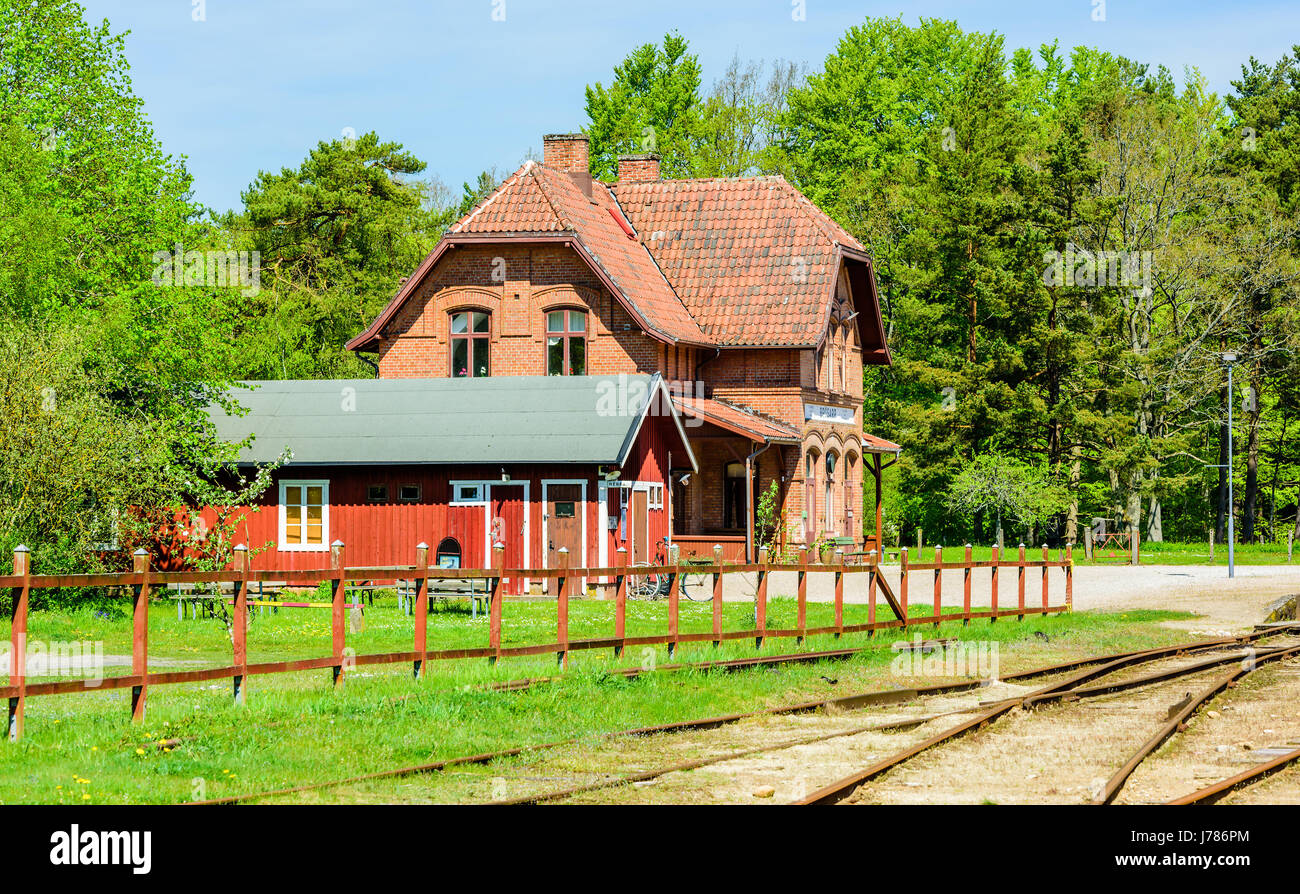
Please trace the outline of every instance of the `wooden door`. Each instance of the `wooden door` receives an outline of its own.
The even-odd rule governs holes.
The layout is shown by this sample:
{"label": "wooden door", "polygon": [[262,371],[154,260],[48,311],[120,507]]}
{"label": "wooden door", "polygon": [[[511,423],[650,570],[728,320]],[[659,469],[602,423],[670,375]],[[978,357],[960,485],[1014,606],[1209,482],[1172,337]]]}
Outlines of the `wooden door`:
{"label": "wooden door", "polygon": [[654,554],[649,541],[648,508],[648,492],[644,490],[634,490],[631,495],[630,508],[630,524],[632,532],[634,562],[649,562]]}
{"label": "wooden door", "polygon": [[[570,567],[580,567],[582,560],[582,514],[584,507],[580,500],[581,490],[580,485],[548,485],[547,490],[547,500],[545,509],[547,518],[547,568],[555,568],[559,565],[558,550],[563,547],[568,549]],[[555,594],[554,581],[548,580],[547,593]]]}
{"label": "wooden door", "polygon": [[[490,535],[491,545],[504,544],[504,561],[507,568],[529,568],[525,523],[525,513],[522,484],[495,484],[491,486],[492,502],[492,513]],[[504,579],[505,592],[509,595],[523,595],[524,575]]]}

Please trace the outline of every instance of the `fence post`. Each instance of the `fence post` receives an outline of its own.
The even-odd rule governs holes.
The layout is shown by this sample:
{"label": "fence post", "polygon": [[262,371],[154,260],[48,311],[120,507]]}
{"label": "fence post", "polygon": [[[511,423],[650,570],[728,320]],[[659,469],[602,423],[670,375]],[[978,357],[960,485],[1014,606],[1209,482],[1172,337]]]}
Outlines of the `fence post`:
{"label": "fence post", "polygon": [[755,597],[755,625],[757,633],[755,639],[755,649],[761,649],[765,636],[767,604],[767,581],[769,557],[768,547],[761,547],[758,555],[760,567],[758,572]]}
{"label": "fence post", "polygon": [[12,614],[9,684],[17,687],[17,694],[9,698],[7,731],[9,740],[16,741],[21,738],[24,725],[26,686],[26,661],[28,610],[30,591],[30,552],[24,544],[14,548],[13,561],[13,574],[24,578],[22,584],[11,589]]}
{"label": "fence post", "polygon": [[900,620],[903,629],[906,629],[908,621],[907,615],[909,610],[908,601],[908,580],[909,576],[908,565],[908,548],[900,545],[900,582],[899,603],[904,616]]}
{"label": "fence post", "polygon": [[1065,560],[1066,564],[1065,571],[1066,576],[1065,591],[1065,595],[1067,611],[1072,611],[1073,596],[1072,595],[1072,574],[1073,568],[1072,547],[1073,543],[1066,543]]}
{"label": "fence post", "polygon": [[568,548],[562,546],[557,552],[557,564],[561,575],[558,580],[557,593],[557,643],[560,647],[557,653],[557,663],[560,668],[567,668],[569,589],[568,569],[569,565],[569,553]]}
{"label": "fence post", "polygon": [[500,660],[502,631],[503,590],[502,583],[504,568],[504,546],[494,546],[492,552],[492,565],[497,575],[491,579],[489,593],[489,646],[493,652],[489,659],[490,663],[496,664]]}
{"label": "fence post", "polygon": [[991,548],[992,573],[991,574],[991,612],[990,623],[996,622],[999,602],[998,597],[998,579],[1000,555],[1000,550],[996,543]]}
{"label": "fence post", "polygon": [[834,638],[839,640],[843,631],[843,620],[844,552],[843,548],[835,548],[835,560],[836,566],[834,584],[834,624],[836,628]]}
{"label": "fence post", "polygon": [[620,641],[614,648],[615,659],[623,656],[624,648],[626,617],[627,583],[626,569],[628,562],[628,553],[625,547],[620,546],[617,551],[619,572],[616,576],[615,615],[615,638]]}
{"label": "fence post", "polygon": [[1049,607],[1048,570],[1048,564],[1050,557],[1048,545],[1045,542],[1042,547],[1042,556],[1044,564],[1042,570],[1042,608],[1046,611]]}
{"label": "fence post", "polygon": [[1133,530],[1131,540],[1131,550],[1130,565],[1135,566],[1140,565],[1140,531],[1136,526]]}
{"label": "fence post", "polygon": [[337,687],[342,684],[345,641],[345,619],[346,581],[344,574],[344,543],[340,540],[335,540],[330,547],[330,556],[333,585],[331,612],[332,650],[334,664],[331,669],[333,686]]}
{"label": "fence post", "polygon": [[[868,555],[868,559],[872,567],[868,574],[868,625],[874,625],[876,621],[877,584],[876,579],[879,572],[879,560],[882,554],[876,550],[871,550]],[[867,632],[869,637],[874,636],[874,627],[869,627]]]}
{"label": "fence post", "polygon": [[802,645],[804,638],[804,631],[806,627],[807,579],[807,569],[808,549],[800,549],[797,594],[797,614],[796,625],[798,633],[795,643]]}
{"label": "fence post", "polygon": [[680,576],[675,573],[670,573],[670,584],[668,596],[668,655],[671,660],[677,652],[679,621]]}
{"label": "fence post", "polygon": [[935,545],[935,562],[937,566],[934,575],[934,585],[933,606],[934,626],[938,628],[940,621],[942,596],[941,598],[942,582],[942,545]]}
{"label": "fence post", "polygon": [[[418,680],[423,677],[427,651],[428,581],[428,545],[421,541],[417,546],[413,581],[416,589],[414,601],[414,632],[413,645],[416,656],[413,663],[413,677]],[[471,603],[474,596],[471,592]]]}
{"label": "fence post", "polygon": [[1018,620],[1023,621],[1025,616],[1026,600],[1025,590],[1026,580],[1026,569],[1025,565],[1026,555],[1026,548],[1023,542],[1018,545],[1018,612]]}
{"label": "fence post", "polygon": [[[713,549],[715,566],[718,568],[713,575],[712,614],[713,645],[716,649],[720,644],[720,637],[722,625],[723,577],[721,570],[723,547],[716,543]],[[676,578],[676,569],[674,569],[674,578]]]}
{"label": "fence post", "polygon": [[132,721],[138,722],[144,719],[147,691],[146,681],[147,673],[148,616],[149,584],[148,578],[149,566],[149,553],[142,547],[137,549],[133,555],[133,573],[143,575],[141,583],[134,585],[132,674],[139,678],[139,683],[132,688]]}
{"label": "fence post", "polygon": [[247,664],[247,596],[251,569],[249,552],[246,545],[239,544],[234,547],[234,567],[236,574],[232,626],[233,661],[235,668],[233,679],[233,698],[236,705],[246,705],[245,679]]}
{"label": "fence post", "polygon": [[963,626],[969,626],[971,607],[972,577],[972,563],[973,555],[971,543],[966,543],[964,553],[964,561],[965,565],[963,577]]}

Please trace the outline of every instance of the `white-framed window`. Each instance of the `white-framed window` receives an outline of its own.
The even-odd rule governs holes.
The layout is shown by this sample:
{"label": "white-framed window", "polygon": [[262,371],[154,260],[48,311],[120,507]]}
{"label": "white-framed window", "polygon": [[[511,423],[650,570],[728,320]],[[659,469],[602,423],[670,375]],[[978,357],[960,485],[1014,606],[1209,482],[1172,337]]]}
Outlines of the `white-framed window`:
{"label": "white-framed window", "polygon": [[468,484],[457,482],[452,482],[452,503],[456,504],[473,503],[480,503],[484,500],[482,484]]}
{"label": "white-framed window", "polygon": [[279,497],[278,550],[283,551],[328,551],[330,542],[329,525],[329,480],[282,480],[279,484]]}
{"label": "white-framed window", "polygon": [[648,507],[651,509],[663,509],[663,495],[664,493],[662,484],[648,484]]}

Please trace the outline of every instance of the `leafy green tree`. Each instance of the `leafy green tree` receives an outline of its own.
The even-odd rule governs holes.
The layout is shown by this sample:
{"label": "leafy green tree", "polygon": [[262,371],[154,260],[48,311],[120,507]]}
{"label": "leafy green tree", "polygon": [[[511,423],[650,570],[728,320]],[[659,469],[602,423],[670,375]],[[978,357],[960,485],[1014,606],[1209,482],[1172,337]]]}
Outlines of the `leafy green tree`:
{"label": "leafy green tree", "polygon": [[622,154],[658,153],[661,157],[661,168],[665,177],[690,177],[701,128],[700,68],[697,56],[688,52],[688,41],[678,33],[668,33],[660,46],[648,43],[634,49],[614,70],[614,76],[608,88],[599,83],[586,87],[585,109],[589,122],[586,132],[589,138],[589,161],[591,174],[602,179],[614,179],[617,174],[617,157]]}
{"label": "leafy green tree", "polygon": [[1027,542],[1032,542],[1035,527],[1062,510],[1069,499],[1064,488],[1052,482],[1044,471],[1001,454],[985,454],[977,457],[955,477],[945,504],[951,511],[972,515],[992,513],[994,518],[994,540],[1000,547],[1003,543],[1003,519],[1008,518],[1024,528]]}
{"label": "leafy green tree", "polygon": [[239,246],[260,252],[261,292],[240,308],[245,325],[239,334],[246,348],[240,374],[260,378],[366,376],[369,371],[342,345],[368,324],[432,246],[446,224],[446,216],[426,204],[424,187],[412,178],[427,166],[395,142],[382,142],[373,131],[353,139],[319,143],[298,168],[284,168],[277,174],[263,172],[243,195],[244,212],[223,222],[239,237]]}

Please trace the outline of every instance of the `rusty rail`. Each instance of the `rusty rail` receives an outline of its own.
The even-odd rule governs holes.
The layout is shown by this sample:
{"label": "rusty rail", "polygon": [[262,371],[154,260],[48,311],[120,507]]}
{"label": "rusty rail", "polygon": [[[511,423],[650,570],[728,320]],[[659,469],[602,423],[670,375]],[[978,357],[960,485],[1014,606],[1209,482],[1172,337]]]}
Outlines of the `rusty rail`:
{"label": "rusty rail", "polygon": [[[151,686],[231,679],[235,702],[246,705],[248,676],[329,669],[333,686],[343,685],[349,667],[410,662],[415,678],[422,677],[429,661],[484,659],[494,663],[508,657],[554,654],[563,670],[572,651],[611,648],[618,658],[628,646],[666,645],[671,658],[680,643],[752,639],[758,649],[768,639],[794,637],[800,645],[808,636],[864,633],[908,627],[906,597],[910,572],[935,572],[936,611],[940,611],[939,580],[943,570],[963,570],[968,581],[973,569],[990,568],[996,585],[998,567],[1042,568],[1045,594],[1048,570],[1059,567],[1065,574],[1065,602],[1031,608],[972,610],[967,599],[960,613],[937,616],[931,622],[1005,617],[1070,611],[1073,555],[1068,545],[1058,559],[1026,560],[1022,551],[1015,561],[991,560],[944,562],[938,549],[935,563],[910,562],[903,548],[898,599],[887,582],[874,551],[862,565],[808,563],[806,551],[797,563],[770,563],[763,549],[757,563],[638,567],[635,571],[669,576],[667,633],[629,638],[625,633],[628,555],[620,549],[620,566],[570,569],[565,556],[551,569],[505,568],[503,548],[494,548],[490,567],[481,569],[445,569],[428,566],[428,545],[416,546],[414,565],[399,567],[346,567],[343,542],[335,541],[330,547],[328,568],[309,570],[252,570],[246,548],[236,547],[233,569],[211,572],[163,572],[150,569],[148,553],[137,549],[132,572],[52,575],[33,574],[26,548],[15,549],[13,574],[0,576],[0,587],[11,587],[13,611],[11,628],[12,660],[8,684],[0,687],[0,698],[8,699],[8,738],[15,741],[22,735],[27,698],[129,687],[132,719],[142,721]],[[83,679],[29,683],[25,659],[29,599],[32,589],[116,587],[132,593],[132,673],[102,678],[89,688]],[[160,586],[184,583],[233,584],[234,595],[231,664],[221,667],[159,673],[149,673],[148,613],[151,594]],[[250,664],[246,606],[250,586],[267,580],[308,587],[330,582],[331,649],[329,656]],[[348,582],[396,578],[414,580],[416,589],[412,651],[354,655],[346,648],[345,599]],[[429,650],[427,636],[429,582],[447,578],[486,580],[490,599],[488,642],[481,647]],[[556,642],[504,647],[502,581],[520,577],[557,580]],[[613,579],[615,586],[613,637],[573,640],[568,635],[569,592],[577,581],[593,578]],[[698,633],[680,632],[679,584],[682,573],[713,575],[712,630]],[[722,622],[723,575],[739,573],[757,574],[755,630],[724,630]],[[794,628],[771,628],[766,614],[768,577],[777,572],[795,572],[798,582],[797,619]],[[809,574],[834,573],[834,624],[822,627],[807,627],[807,584]],[[866,623],[845,623],[845,583],[867,574]],[[876,620],[877,594],[890,605],[894,619]]]}

